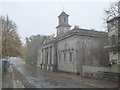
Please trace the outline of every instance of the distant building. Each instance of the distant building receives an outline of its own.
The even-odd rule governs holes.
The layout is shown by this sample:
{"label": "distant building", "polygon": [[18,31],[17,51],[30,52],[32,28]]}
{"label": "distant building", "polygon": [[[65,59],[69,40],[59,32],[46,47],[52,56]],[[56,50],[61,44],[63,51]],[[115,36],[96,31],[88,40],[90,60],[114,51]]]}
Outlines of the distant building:
{"label": "distant building", "polygon": [[107,39],[107,33],[105,32],[97,31],[93,30],[89,30],[80,28],[77,26],[75,26],[75,28],[71,30],[71,25],[69,25],[68,20],[69,15],[64,12],[62,12],[58,17],[59,21],[59,25],[55,28],[57,28],[57,35],[55,38],[50,36],[51,37],[47,37],[43,43],[42,47],[40,47],[39,52],[38,61],[37,66],[44,70],[55,71],[61,71],[74,73],[79,74],[83,73],[82,72],[82,65],[95,66],[104,66],[108,65],[109,62],[108,57],[108,52],[104,50],[104,46],[105,46],[108,40]]}
{"label": "distant building", "polygon": [[109,42],[107,46],[105,46],[105,49],[109,51],[109,59],[111,64],[120,64],[120,17],[117,17],[112,19],[108,21],[107,20],[108,34],[108,38]]}

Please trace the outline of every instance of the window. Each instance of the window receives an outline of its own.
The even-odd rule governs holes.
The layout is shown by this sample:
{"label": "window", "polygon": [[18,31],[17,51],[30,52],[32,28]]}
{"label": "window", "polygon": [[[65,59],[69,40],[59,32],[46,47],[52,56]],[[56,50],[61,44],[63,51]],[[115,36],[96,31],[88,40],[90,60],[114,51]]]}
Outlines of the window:
{"label": "window", "polygon": [[64,61],[66,61],[66,52],[64,52]]}
{"label": "window", "polygon": [[116,54],[115,50],[114,52],[113,50],[113,54]]}
{"label": "window", "polygon": [[[82,61],[83,65],[85,65],[85,58],[84,56]],[[95,64],[95,60],[93,60],[94,65]]]}
{"label": "window", "polygon": [[113,21],[112,23],[111,21],[112,26],[115,26],[116,22],[117,21]]}
{"label": "window", "polygon": [[112,35],[111,39],[112,41],[113,46],[116,42],[115,35]]}
{"label": "window", "polygon": [[59,19],[60,21],[61,23],[61,18]]}
{"label": "window", "polygon": [[69,52],[69,57],[70,61],[73,61],[73,52]]}
{"label": "window", "polygon": [[61,59],[61,54],[59,54],[59,62]]}
{"label": "window", "polygon": [[64,22],[66,22],[66,18],[64,18]]}

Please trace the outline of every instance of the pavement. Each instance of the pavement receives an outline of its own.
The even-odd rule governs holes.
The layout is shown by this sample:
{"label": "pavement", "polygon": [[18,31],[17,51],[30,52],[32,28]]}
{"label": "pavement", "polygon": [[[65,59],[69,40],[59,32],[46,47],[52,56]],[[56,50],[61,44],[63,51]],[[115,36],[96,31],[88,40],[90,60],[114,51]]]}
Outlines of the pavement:
{"label": "pavement", "polygon": [[21,83],[16,81],[14,78],[14,74],[13,72],[11,76],[10,73],[7,71],[6,70],[3,74],[2,81],[2,88],[24,88],[24,87]]}
{"label": "pavement", "polygon": [[2,76],[0,76],[0,90],[2,89]]}

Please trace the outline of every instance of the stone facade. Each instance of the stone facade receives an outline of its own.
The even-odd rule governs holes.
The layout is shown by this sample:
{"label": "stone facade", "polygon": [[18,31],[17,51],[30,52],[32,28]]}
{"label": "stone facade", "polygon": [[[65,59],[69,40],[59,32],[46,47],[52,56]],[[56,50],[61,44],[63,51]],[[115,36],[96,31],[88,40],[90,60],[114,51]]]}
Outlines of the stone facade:
{"label": "stone facade", "polygon": [[108,65],[109,62],[108,57],[108,52],[103,49],[105,48],[103,48],[107,43],[107,33],[93,30],[89,30],[76,27],[74,29],[70,30],[70,26],[71,27],[68,23],[68,17],[69,15],[64,12],[62,12],[59,17],[59,25],[55,28],[57,28],[57,36],[54,38],[49,39],[49,38],[46,39],[39,51],[39,54],[37,66],[41,68],[41,69],[53,71],[61,71],[74,73],[78,74],[82,74],[82,65],[95,66],[104,66]]}
{"label": "stone facade", "polygon": [[117,18],[114,18],[107,22],[108,26],[108,38],[109,42],[107,46],[105,46],[105,49],[108,50],[109,54],[109,59],[111,64],[116,64],[114,63],[120,64],[120,17],[115,17]]}
{"label": "stone facade", "polygon": [[40,55],[38,55],[37,66],[41,68],[42,69],[46,70],[55,71],[56,69],[56,64],[57,66],[56,62],[57,64],[56,59],[57,61],[56,56],[56,43],[52,37],[51,40],[48,36],[44,42],[43,41],[43,45],[44,46],[40,47],[39,52]]}

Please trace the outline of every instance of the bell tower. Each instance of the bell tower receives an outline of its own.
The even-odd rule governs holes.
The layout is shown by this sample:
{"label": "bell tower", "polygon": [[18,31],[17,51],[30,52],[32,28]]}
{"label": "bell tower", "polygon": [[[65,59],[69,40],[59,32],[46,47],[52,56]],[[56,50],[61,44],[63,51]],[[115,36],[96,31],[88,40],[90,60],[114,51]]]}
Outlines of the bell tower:
{"label": "bell tower", "polygon": [[69,25],[68,20],[69,15],[67,14],[63,11],[58,17],[59,21],[59,25],[55,28],[57,28],[57,36],[65,33],[69,31],[71,26]]}

